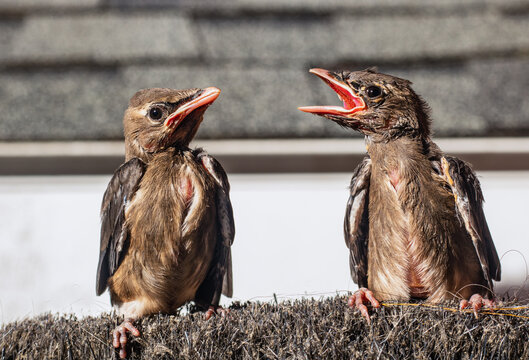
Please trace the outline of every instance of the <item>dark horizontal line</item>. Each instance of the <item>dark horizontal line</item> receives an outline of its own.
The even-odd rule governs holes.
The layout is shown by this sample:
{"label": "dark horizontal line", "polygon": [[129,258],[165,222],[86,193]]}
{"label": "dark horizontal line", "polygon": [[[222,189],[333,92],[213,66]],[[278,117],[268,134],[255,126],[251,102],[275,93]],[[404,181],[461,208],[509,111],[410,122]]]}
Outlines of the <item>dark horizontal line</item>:
{"label": "dark horizontal line", "polygon": [[73,71],[77,70],[90,71],[112,71],[117,73],[121,70],[130,67],[142,66],[152,68],[158,67],[231,68],[253,69],[258,68],[269,69],[286,68],[299,70],[314,67],[324,67],[330,69],[358,69],[370,67],[376,65],[379,69],[404,70],[417,70],[426,69],[430,71],[447,68],[462,69],[468,64],[481,62],[489,60],[511,60],[516,59],[525,60],[529,59],[529,49],[513,48],[502,50],[472,51],[468,52],[464,51],[439,57],[425,55],[419,56],[408,55],[395,57],[390,59],[377,57],[353,59],[349,57],[339,58],[332,60],[320,58],[298,58],[294,59],[277,57],[261,58],[255,56],[247,57],[212,57],[203,53],[186,56],[171,56],[171,55],[155,57],[143,56],[135,56],[112,59],[74,58],[52,58],[44,60],[38,59],[14,59],[0,60],[0,74],[5,74],[52,71]]}
{"label": "dark horizontal line", "polygon": [[525,4],[505,3],[507,4],[487,4],[476,2],[456,4],[418,4],[386,4],[382,6],[350,4],[309,5],[302,3],[292,5],[285,1],[285,5],[279,4],[268,4],[264,6],[256,6],[249,4],[227,4],[222,1],[212,1],[205,4],[199,4],[195,1],[169,1],[157,3],[153,2],[145,3],[123,3],[115,4],[111,0],[93,5],[64,5],[18,5],[0,4],[0,20],[20,20],[29,15],[36,13],[47,16],[76,16],[89,14],[116,13],[131,15],[138,14],[169,12],[180,14],[197,19],[232,19],[243,20],[247,18],[253,20],[271,17],[278,19],[300,18],[321,20],[326,17],[339,16],[361,17],[398,16],[428,16],[432,17],[445,16],[458,16],[463,17],[469,14],[486,14],[491,7],[498,10],[499,16],[525,16],[529,10],[529,6]]}
{"label": "dark horizontal line", "polygon": [[[219,18],[246,17],[266,17],[271,16],[283,18],[294,16],[326,16],[335,14],[340,15],[346,14],[352,16],[418,15],[450,15],[461,16],[469,12],[475,13],[484,12],[491,6],[477,2],[466,4],[462,3],[457,5],[441,3],[434,5],[387,4],[383,6],[350,4],[323,4],[313,5],[302,3],[290,5],[285,0],[285,5],[279,4],[269,4],[257,6],[250,4],[231,4],[221,1],[212,1],[201,4],[194,1],[177,1],[145,2],[115,3],[109,0],[93,5],[22,5],[0,4],[0,16],[14,16],[19,17],[36,12],[47,15],[72,15],[107,12],[112,13],[118,12],[130,14],[163,11],[184,11],[194,16]],[[497,4],[495,8],[511,10],[513,8],[523,7],[519,5]]]}
{"label": "dark horizontal line", "polygon": [[[228,173],[315,173],[338,172],[351,172],[363,158],[364,154],[261,154],[243,155],[223,154],[216,156]],[[0,175],[92,175],[111,174],[124,160],[122,156],[5,156],[0,158]],[[474,169],[478,171],[512,171],[529,170],[529,153],[455,153],[454,155],[472,164]]]}
{"label": "dark horizontal line", "polygon": [[351,69],[371,67],[375,64],[380,68],[387,68],[405,70],[412,70],[427,69],[431,71],[437,68],[444,68],[448,67],[457,68],[461,68],[473,62],[482,62],[493,59],[498,60],[527,59],[529,56],[529,49],[517,47],[512,47],[511,49],[489,50],[467,51],[463,50],[453,54],[446,54],[442,56],[429,55],[407,56],[396,56],[390,59],[373,57],[369,59],[360,59],[344,58],[333,61],[334,60],[326,61],[322,66],[331,69]]}

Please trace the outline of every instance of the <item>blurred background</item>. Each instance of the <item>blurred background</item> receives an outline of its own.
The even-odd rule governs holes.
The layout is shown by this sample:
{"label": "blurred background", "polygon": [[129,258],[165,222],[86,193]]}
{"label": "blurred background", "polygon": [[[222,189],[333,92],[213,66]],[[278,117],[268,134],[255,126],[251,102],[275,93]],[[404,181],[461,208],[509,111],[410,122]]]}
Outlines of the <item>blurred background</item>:
{"label": "blurred background", "polygon": [[122,116],[129,98],[139,89],[153,86],[179,88],[218,86],[223,94],[207,112],[194,145],[203,147],[220,160],[230,175],[237,232],[234,247],[234,300],[262,300],[327,296],[357,289],[349,278],[348,253],[343,240],[342,225],[350,173],[365,154],[363,139],[331,122],[296,110],[301,105],[338,104],[335,93],[307,70],[314,67],[355,70],[377,65],[380,71],[407,78],[432,107],[436,140],[443,150],[471,162],[479,174],[486,200],[485,209],[504,271],[498,292],[522,297],[527,275],[529,236],[527,232],[529,188],[529,0],[480,0],[454,1],[394,0],[330,1],[306,0],[0,0],[0,265],[0,323],[47,311],[92,314],[110,310],[108,294],[95,297],[95,276],[99,247],[99,208],[102,195],[114,170],[123,161]]}

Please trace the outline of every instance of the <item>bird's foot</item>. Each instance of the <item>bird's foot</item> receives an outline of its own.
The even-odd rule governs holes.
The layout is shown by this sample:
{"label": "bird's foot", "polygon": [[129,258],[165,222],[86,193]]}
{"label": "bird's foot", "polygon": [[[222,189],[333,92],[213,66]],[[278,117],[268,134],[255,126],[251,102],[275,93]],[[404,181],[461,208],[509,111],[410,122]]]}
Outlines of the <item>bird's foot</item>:
{"label": "bird's foot", "polygon": [[370,303],[373,308],[379,308],[380,304],[374,296],[373,292],[365,288],[360,288],[350,297],[348,303],[350,307],[358,309],[361,313],[366,319],[369,324],[370,322],[370,318],[367,307],[366,307],[365,303]]}
{"label": "bird's foot", "polygon": [[125,359],[127,355],[126,351],[127,337],[127,332],[129,332],[136,337],[140,336],[140,332],[133,324],[132,320],[127,319],[113,331],[113,345],[115,349],[119,348],[119,355],[121,359]]}
{"label": "bird's foot", "polygon": [[215,306],[211,305],[208,309],[205,314],[205,320],[209,320],[213,315],[218,315],[222,317],[223,318],[225,318],[229,316],[230,310],[226,309],[221,306]]}
{"label": "bird's foot", "polygon": [[496,305],[495,304],[494,300],[487,299],[482,297],[482,295],[478,294],[473,294],[468,301],[465,299],[460,301],[460,310],[462,310],[466,308],[472,308],[475,317],[478,318],[478,313],[480,309],[484,306],[488,308],[492,308]]}

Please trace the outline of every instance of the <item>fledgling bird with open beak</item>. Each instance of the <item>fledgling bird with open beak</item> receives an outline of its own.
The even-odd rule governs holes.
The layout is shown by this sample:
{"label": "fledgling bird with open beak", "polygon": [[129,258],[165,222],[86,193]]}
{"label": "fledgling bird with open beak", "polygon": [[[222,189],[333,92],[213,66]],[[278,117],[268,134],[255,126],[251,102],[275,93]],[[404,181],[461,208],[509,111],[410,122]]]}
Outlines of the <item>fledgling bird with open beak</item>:
{"label": "fledgling bird with open beak", "polygon": [[197,132],[205,111],[219,96],[220,90],[213,87],[202,89],[179,90],[156,88],[140,90],[131,99],[124,117],[126,162],[116,170],[104,195],[101,210],[102,219],[100,257],[97,272],[96,291],[99,296],[108,287],[112,303],[126,319],[113,333],[113,346],[120,349],[120,358],[126,358],[127,331],[136,336],[141,335],[133,324],[134,319],[156,313],[173,313],[186,302],[193,301],[200,309],[207,310],[206,319],[217,313],[224,316],[227,311],[218,306],[221,294],[232,297],[231,247],[234,237],[234,224],[227,176],[220,164],[201,149],[190,150],[189,144]]}
{"label": "fledgling bird with open beak", "polygon": [[344,106],[311,106],[298,108],[303,111],[323,116],[343,126],[360,132],[365,135],[368,154],[355,170],[350,185],[350,196],[346,209],[344,226],[345,240],[350,252],[350,268],[352,277],[359,287],[349,300],[350,306],[358,309],[370,321],[366,303],[379,308],[379,300],[394,300],[425,299],[430,302],[438,302],[445,299],[461,298],[461,309],[471,305],[475,314],[483,306],[493,306],[493,280],[500,280],[500,262],[487,225],[482,207],[483,198],[479,182],[470,166],[460,159],[445,155],[431,139],[429,111],[427,105],[412,89],[409,81],[369,69],[362,71],[334,73],[323,69],[312,69],[311,72],[323,79],[338,95]]}

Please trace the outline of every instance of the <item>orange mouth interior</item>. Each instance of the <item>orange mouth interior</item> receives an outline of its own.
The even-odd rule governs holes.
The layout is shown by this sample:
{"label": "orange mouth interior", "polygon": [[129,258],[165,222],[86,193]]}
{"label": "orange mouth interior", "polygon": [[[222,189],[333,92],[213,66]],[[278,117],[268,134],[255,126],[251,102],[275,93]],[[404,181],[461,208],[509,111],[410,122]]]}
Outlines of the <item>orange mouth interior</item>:
{"label": "orange mouth interior", "polygon": [[366,109],[367,108],[364,101],[361,97],[354,93],[352,89],[345,83],[334,78],[329,71],[322,69],[311,69],[310,72],[315,74],[327,83],[337,94],[340,99],[343,103],[343,107],[337,106],[311,106],[299,107],[298,109],[305,112],[322,115],[337,115],[346,117],[350,117],[355,113]]}

